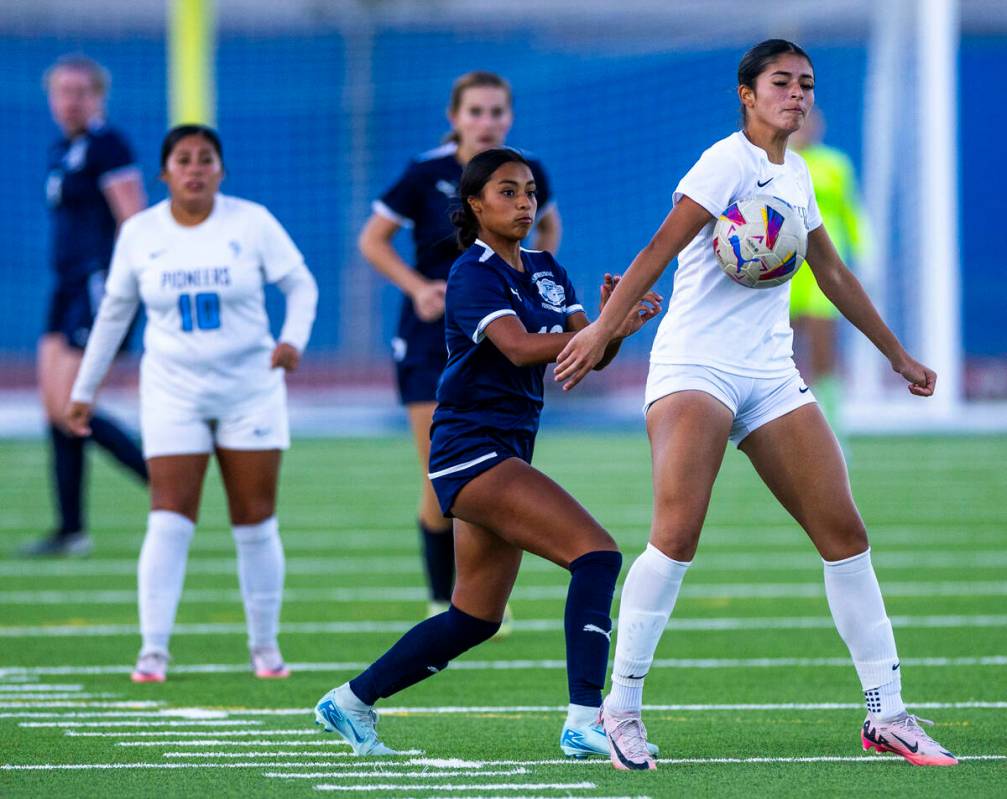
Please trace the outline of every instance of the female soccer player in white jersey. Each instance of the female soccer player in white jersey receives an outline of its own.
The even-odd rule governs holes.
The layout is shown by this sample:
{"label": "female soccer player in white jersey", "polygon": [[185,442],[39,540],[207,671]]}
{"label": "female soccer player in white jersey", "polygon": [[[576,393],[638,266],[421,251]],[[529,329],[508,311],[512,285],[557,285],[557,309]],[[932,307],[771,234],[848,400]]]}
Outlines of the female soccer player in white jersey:
{"label": "female soccer player in white jersey", "polygon": [[[550,253],[522,249],[521,244],[535,220],[536,186],[530,163],[513,149],[495,147],[471,158],[460,182],[461,207],[455,216],[459,241],[466,248],[451,268],[447,283],[445,322],[449,359],[437,390],[438,405],[433,422],[429,474],[442,512],[453,519],[459,577],[447,609],[412,628],[362,674],[327,693],[316,705],[316,722],[344,737],[359,756],[395,754],[376,736],[374,704],[446,668],[451,660],[496,634],[525,550],[537,554],[570,571],[565,617],[570,706],[559,744],[566,755],[577,757],[609,753],[598,719],[611,633],[610,607],[622,560],[614,541],[575,499],[531,464],[542,404],[544,368],[588,321],[567,275]],[[617,352],[619,339],[636,331],[659,311],[659,298],[652,294],[628,310],[604,356],[606,364]],[[601,299],[606,301],[613,282],[607,276]]]}
{"label": "female soccer player in white jersey", "polygon": [[[495,73],[476,71],[462,75],[453,83],[447,115],[452,130],[446,143],[413,159],[399,178],[374,204],[374,212],[359,236],[360,251],[375,269],[395,284],[404,294],[393,350],[400,401],[406,408],[424,475],[418,517],[432,613],[443,611],[450,600],[454,573],[454,554],[451,522],[442,515],[426,472],[429,456],[431,423],[436,403],[436,387],[447,360],[444,326],[444,293],[449,269],[460,253],[449,214],[458,204],[458,187],[465,164],[480,151],[503,144],[513,122],[512,97],[510,83]],[[536,159],[528,159],[536,179],[539,202],[534,247],[555,253],[560,243],[560,219],[551,197],[545,171]],[[404,262],[391,242],[401,228],[411,228],[415,247],[415,268]]]}
{"label": "female soccer player in white jersey", "polygon": [[643,682],[696,549],[714,481],[729,439],[747,455],[769,488],[807,533],[823,558],[826,594],[838,631],[848,647],[866,697],[868,715],[862,730],[862,746],[893,752],[918,765],[953,765],[958,761],[924,732],[902,702],[897,648],[872,565],[866,529],[851,495],[845,464],[834,436],[793,364],[788,316],[789,286],[752,291],[723,276],[710,245],[716,218],[732,202],[758,194],[773,193],[794,207],[808,230],[807,259],[821,288],[838,309],[879,348],[916,397],[932,395],[936,374],[912,358],[881,319],[862,287],[842,262],[821,223],[808,171],[800,156],[786,149],[789,135],[800,128],[813,103],[815,79],[811,59],[797,44],[777,39],[762,42],[744,56],[738,69],[738,90],[744,118],[743,129],[712,145],[680,182],[673,196],[673,208],[647,247],[639,253],[598,320],[575,337],[558,358],[555,377],[571,389],[599,359],[622,317],[679,255],[673,295],[653,346],[645,401],[647,426],[653,453],[654,515],[649,545],[630,569],[622,592],[612,690],[605,702],[604,720],[616,768],[653,769],[640,716]]}
{"label": "female soccer player in white jersey", "polygon": [[[168,132],[161,148],[161,169],[170,197],[127,221],[116,244],[106,290],[66,412],[69,427],[80,436],[86,434],[96,392],[120,341],[141,303],[148,313],[140,380],[141,440],[150,475],[151,508],[137,572],[142,647],[132,678],[136,683],[165,681],[169,644],[210,453],[216,453],[225,488],[238,556],[239,579],[246,612],[252,668],[257,677],[285,677],[288,673],[276,642],[284,573],[284,559],[275,511],[281,451],[290,445],[283,371],[296,369],[316,315],[317,287],[300,253],[276,219],[261,205],[217,193],[223,176],[222,147],[216,131],[202,125],[181,125]],[[286,296],[285,322],[277,344],[270,335],[263,290],[264,283],[275,283]]]}

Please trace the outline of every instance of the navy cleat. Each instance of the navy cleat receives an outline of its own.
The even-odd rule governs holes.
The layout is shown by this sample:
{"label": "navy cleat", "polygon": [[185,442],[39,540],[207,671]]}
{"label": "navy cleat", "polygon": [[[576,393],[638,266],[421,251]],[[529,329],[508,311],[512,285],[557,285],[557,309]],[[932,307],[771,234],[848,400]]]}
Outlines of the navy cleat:
{"label": "navy cleat", "polygon": [[[376,733],[377,713],[371,708],[364,710],[353,709],[352,704],[361,704],[351,693],[348,683],[330,691],[322,697],[315,707],[315,723],[323,727],[326,732],[336,732],[349,743],[354,753],[359,756],[382,756],[399,754],[381,742]],[[344,692],[350,692],[351,696],[347,697]]]}

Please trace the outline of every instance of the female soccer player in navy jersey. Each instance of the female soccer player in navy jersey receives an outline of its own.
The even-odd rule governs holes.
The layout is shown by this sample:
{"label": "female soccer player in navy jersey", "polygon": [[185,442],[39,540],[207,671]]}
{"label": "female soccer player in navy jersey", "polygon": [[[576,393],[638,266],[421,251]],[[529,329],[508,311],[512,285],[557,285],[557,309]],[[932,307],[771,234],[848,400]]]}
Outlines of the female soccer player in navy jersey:
{"label": "female soccer player in navy jersey", "polygon": [[[502,145],[513,122],[510,84],[496,74],[478,71],[460,76],[453,85],[447,115],[453,131],[444,145],[415,157],[395,184],[374,203],[374,212],[358,238],[361,252],[376,269],[403,291],[404,297],[393,347],[399,395],[408,415],[424,476],[427,470],[431,422],[436,403],[436,386],[447,360],[444,339],[444,291],[448,272],[459,253],[449,212],[457,205],[457,189],[463,168],[474,155],[490,147]],[[431,601],[431,613],[442,612],[450,599],[454,569],[453,541],[450,521],[442,516],[429,480],[425,476],[418,515]],[[533,159],[528,159],[537,183],[539,210],[534,226],[536,233],[534,247],[556,253],[560,237],[560,220],[542,166]],[[402,227],[411,228],[416,251],[414,269],[404,262],[391,242]]]}
{"label": "female soccer player in navy jersey", "polygon": [[[141,173],[124,135],[104,121],[104,106],[109,80],[107,72],[97,63],[83,56],[64,56],[45,73],[44,82],[53,118],[62,134],[50,148],[46,192],[53,219],[52,254],[56,285],[51,297],[46,330],[39,342],[37,368],[40,392],[48,422],[53,455],[52,464],[61,523],[51,536],[28,544],[22,552],[29,555],[77,555],[89,553],[91,546],[83,515],[82,496],[85,441],[67,433],[62,415],[101,296],[118,226],[146,205]],[[115,421],[96,413],[89,439],[98,443],[140,478],[146,480],[146,469],[139,448]]]}
{"label": "female soccer player in navy jersey", "polygon": [[[608,754],[607,743],[597,721],[609,647],[611,598],[622,560],[614,541],[572,496],[530,465],[543,397],[543,371],[587,319],[566,273],[549,252],[523,250],[521,242],[535,221],[536,183],[529,162],[512,149],[493,148],[471,158],[460,181],[461,207],[454,217],[465,252],[453,265],[447,282],[445,324],[449,359],[437,390],[438,407],[433,420],[429,474],[443,514],[453,518],[458,577],[448,610],[417,625],[362,674],[326,694],[316,705],[316,722],[346,738],[358,755],[392,754],[376,735],[373,704],[445,668],[450,660],[491,637],[499,626],[525,550],[545,558],[571,571],[565,618],[570,710],[560,739],[567,755]],[[658,296],[651,294],[628,310],[599,367],[614,358],[620,342],[660,311]],[[601,293],[604,304],[615,281],[607,276]]]}
{"label": "female soccer player in navy jersey", "polygon": [[[261,205],[217,192],[224,176],[221,141],[215,131],[203,125],[180,125],[167,132],[161,148],[162,178],[168,186],[169,198],[136,215],[124,225],[116,245],[105,294],[71,394],[66,423],[75,434],[87,434],[95,393],[141,302],[148,313],[140,380],[140,403],[143,449],[151,474],[151,509],[138,567],[138,591],[142,645],[132,677],[134,682],[163,682],[166,678],[169,644],[210,455],[215,454],[225,488],[237,555],[239,582],[245,607],[251,665],[257,678],[280,678],[288,676],[277,642],[284,575],[284,557],[275,510],[282,451],[290,447],[284,374],[297,368],[314,319],[318,290],[300,252],[276,219]],[[275,283],[286,297],[286,313],[278,344],[271,336],[262,292],[265,283]]]}
{"label": "female soccer player in navy jersey", "polygon": [[793,364],[789,318],[789,285],[755,291],[724,277],[710,245],[717,216],[733,202],[767,192],[783,199],[799,214],[808,233],[807,260],[820,287],[836,307],[878,347],[915,396],[931,396],[937,375],[911,357],[880,317],[866,293],[838,255],[822,223],[808,169],[801,156],[787,149],[788,137],[801,127],[814,101],[815,76],[810,57],[792,42],[773,38],[750,49],[738,67],[738,88],[744,128],[710,146],[674,191],[672,209],[648,246],[639,253],[598,320],[576,335],[557,360],[556,378],[571,388],[600,360],[624,316],[677,255],[679,263],[673,295],[654,342],[645,400],[647,426],[653,453],[654,515],[649,545],[629,570],[622,593],[611,694],[605,699],[604,726],[610,739],[613,765],[623,769],[654,769],[640,715],[644,679],[696,549],[715,478],[729,439],[746,454],[772,492],[805,530],[824,561],[825,590],[835,623],[850,653],[865,694],[868,715],[861,732],[862,746],[895,753],[918,765],[949,766],[958,763],[907,712],[901,696],[900,665],[892,629],[871,562],[867,532],[852,497],[842,453],[812,395]]}

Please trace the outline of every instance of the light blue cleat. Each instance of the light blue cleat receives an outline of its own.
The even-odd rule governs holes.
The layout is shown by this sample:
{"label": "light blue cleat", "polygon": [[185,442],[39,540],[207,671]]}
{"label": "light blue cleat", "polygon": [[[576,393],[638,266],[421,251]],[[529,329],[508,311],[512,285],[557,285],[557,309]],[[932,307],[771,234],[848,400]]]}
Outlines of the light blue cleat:
{"label": "light blue cleat", "polygon": [[340,697],[343,690],[349,691],[348,686],[340,686],[324,695],[315,707],[315,723],[323,727],[326,732],[336,732],[349,743],[354,753],[359,756],[378,756],[399,754],[382,743],[376,734],[377,714],[373,709],[359,710],[348,707],[349,703]]}
{"label": "light blue cleat", "polygon": [[[579,759],[595,756],[610,757],[610,749],[608,740],[601,722],[595,722],[585,726],[575,726],[565,725],[561,733],[560,744],[563,754],[567,757]],[[659,747],[655,744],[648,742],[647,747],[653,757],[659,753]]]}

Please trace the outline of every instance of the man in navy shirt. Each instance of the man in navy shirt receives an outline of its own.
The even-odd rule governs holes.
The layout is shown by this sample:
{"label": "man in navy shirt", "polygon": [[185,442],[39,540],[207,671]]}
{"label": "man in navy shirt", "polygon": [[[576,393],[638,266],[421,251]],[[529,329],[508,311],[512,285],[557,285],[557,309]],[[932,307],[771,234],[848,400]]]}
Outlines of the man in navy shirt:
{"label": "man in navy shirt", "polygon": [[[452,659],[492,636],[499,627],[524,551],[532,552],[571,571],[565,614],[569,711],[559,740],[566,756],[609,755],[608,743],[598,720],[611,632],[610,606],[622,559],[615,542],[576,500],[530,463],[542,405],[544,368],[588,321],[565,272],[549,253],[524,250],[520,244],[535,221],[536,183],[529,163],[514,150],[493,147],[470,159],[460,183],[461,208],[453,215],[465,251],[452,267],[447,284],[445,319],[449,357],[436,394],[439,402],[433,423],[429,474],[443,514],[453,518],[458,579],[447,610],[415,626],[364,672],[323,696],[316,706],[316,723],[345,737],[357,755],[394,754],[376,735],[373,704],[446,668]],[[601,365],[615,357],[620,342],[660,311],[659,298],[652,294],[629,313]],[[616,281],[607,275],[601,294],[605,303]]]}
{"label": "man in navy shirt", "polygon": [[[53,450],[52,466],[61,521],[51,536],[28,544],[22,552],[29,555],[86,555],[91,548],[82,513],[82,490],[85,440],[70,435],[63,423],[63,415],[103,289],[118,226],[146,205],[140,170],[124,137],[104,122],[104,107],[109,75],[98,63],[82,56],[64,56],[46,72],[44,83],[54,121],[61,129],[61,137],[49,148],[46,195],[52,215],[52,261],[55,277],[45,332],[40,340],[38,354],[38,377]],[[139,477],[146,480],[146,468],[139,448],[120,426],[105,416],[99,416],[97,426],[92,424],[92,438]]]}
{"label": "man in navy shirt", "polygon": [[[513,120],[510,85],[501,76],[487,72],[472,72],[458,77],[453,86],[447,114],[452,130],[446,143],[413,159],[399,179],[373,205],[374,213],[360,234],[360,250],[368,261],[404,292],[404,298],[392,347],[401,402],[406,407],[424,476],[427,472],[431,424],[437,384],[447,359],[443,319],[445,283],[451,265],[460,253],[450,213],[459,207],[458,188],[463,168],[476,153],[503,144]],[[425,477],[418,515],[430,593],[430,613],[444,611],[450,599],[454,568],[454,555],[450,521],[443,518],[429,480]],[[560,237],[560,218],[551,198],[546,174],[539,161],[528,159],[537,183],[539,211],[535,220],[536,248],[556,252]],[[404,262],[391,243],[400,228],[411,228],[416,251],[414,268]]]}

